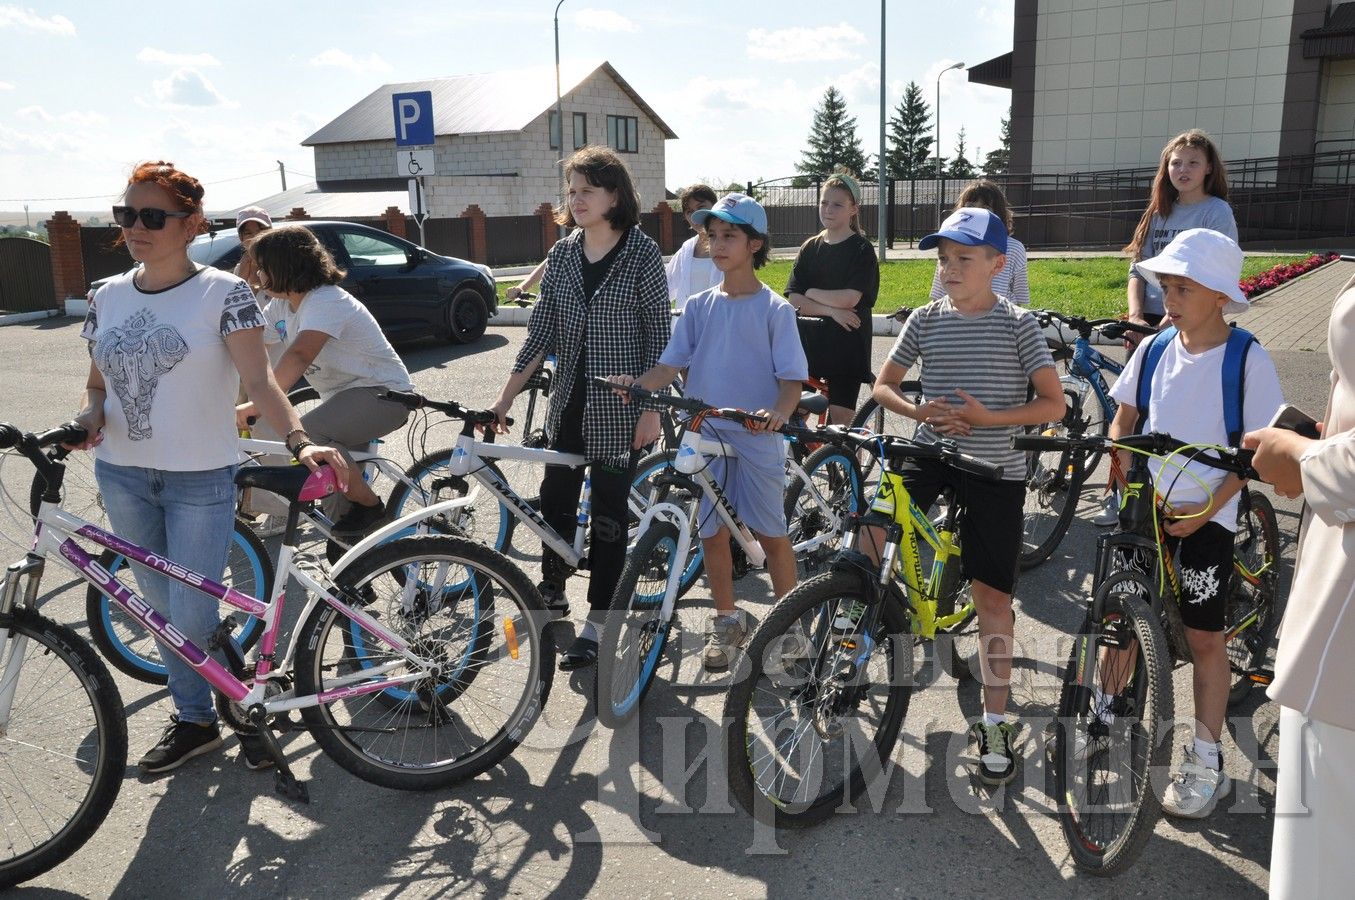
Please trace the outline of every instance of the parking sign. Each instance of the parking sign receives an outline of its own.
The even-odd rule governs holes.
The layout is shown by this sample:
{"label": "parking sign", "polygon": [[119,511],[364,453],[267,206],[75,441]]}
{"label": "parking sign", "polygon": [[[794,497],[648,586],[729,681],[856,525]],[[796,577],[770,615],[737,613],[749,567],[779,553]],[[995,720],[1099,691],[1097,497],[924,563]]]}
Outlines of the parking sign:
{"label": "parking sign", "polygon": [[434,124],[431,91],[397,93],[392,95],[396,147],[427,146],[434,144]]}

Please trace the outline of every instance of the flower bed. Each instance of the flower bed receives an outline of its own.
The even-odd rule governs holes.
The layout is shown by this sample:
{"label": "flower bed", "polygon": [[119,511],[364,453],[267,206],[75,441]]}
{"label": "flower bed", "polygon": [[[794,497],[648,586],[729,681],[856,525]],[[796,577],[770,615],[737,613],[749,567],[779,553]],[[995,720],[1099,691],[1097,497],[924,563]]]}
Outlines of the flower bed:
{"label": "flower bed", "polygon": [[1279,265],[1249,278],[1240,279],[1239,286],[1245,296],[1250,299],[1263,292],[1267,291],[1298,277],[1328,262],[1339,258],[1339,254],[1331,253],[1329,254],[1314,254],[1299,262]]}

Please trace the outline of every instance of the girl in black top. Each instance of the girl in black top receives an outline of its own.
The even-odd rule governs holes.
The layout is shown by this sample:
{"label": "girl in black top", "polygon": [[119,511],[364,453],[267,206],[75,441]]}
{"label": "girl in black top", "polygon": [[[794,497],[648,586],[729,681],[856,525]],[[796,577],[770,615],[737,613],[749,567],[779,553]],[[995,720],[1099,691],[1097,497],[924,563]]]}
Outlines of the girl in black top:
{"label": "girl in black top", "polygon": [[825,381],[828,387],[831,423],[851,424],[861,384],[872,382],[871,364],[871,312],[879,291],[879,269],[873,246],[861,233],[858,220],[860,187],[852,176],[839,172],[823,184],[818,212],[824,231],[804,243],[799,250],[786,291],[787,299],[796,307],[800,317],[801,335],[811,376]]}
{"label": "girl in black top", "polygon": [[[662,258],[657,244],[639,229],[639,199],[628,171],[615,152],[593,145],[577,151],[567,163],[568,201],[556,220],[577,230],[550,249],[540,294],[529,321],[527,339],[493,408],[498,416],[495,432],[507,433],[505,418],[513,400],[549,352],[557,355],[558,388],[552,392],[545,426],[555,450],[583,454],[590,462],[591,501],[589,618],[559,664],[565,671],[593,664],[597,655],[597,622],[610,603],[625,560],[632,451],[651,445],[661,432],[658,413],[622,403],[618,395],[589,383],[586,376],[623,373],[638,376],[656,365],[669,337],[669,299]],[[560,534],[572,534],[584,469],[548,465],[541,487],[541,514]],[[548,547],[543,554],[541,591],[549,606],[560,613],[569,610],[563,587],[570,570]]]}

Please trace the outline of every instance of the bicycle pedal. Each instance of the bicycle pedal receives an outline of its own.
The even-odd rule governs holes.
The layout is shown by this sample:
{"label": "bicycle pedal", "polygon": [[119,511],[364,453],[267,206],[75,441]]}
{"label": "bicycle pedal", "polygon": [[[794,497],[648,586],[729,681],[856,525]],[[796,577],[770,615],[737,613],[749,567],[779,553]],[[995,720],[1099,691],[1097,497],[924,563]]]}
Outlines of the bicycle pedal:
{"label": "bicycle pedal", "polygon": [[275,792],[291,800],[306,804],[310,802],[309,793],[305,784],[299,781],[289,773],[284,774],[281,767],[274,772],[274,782]]}
{"label": "bicycle pedal", "polygon": [[1273,680],[1274,674],[1272,670],[1263,669],[1250,672],[1246,675],[1251,682],[1264,686],[1269,686]]}

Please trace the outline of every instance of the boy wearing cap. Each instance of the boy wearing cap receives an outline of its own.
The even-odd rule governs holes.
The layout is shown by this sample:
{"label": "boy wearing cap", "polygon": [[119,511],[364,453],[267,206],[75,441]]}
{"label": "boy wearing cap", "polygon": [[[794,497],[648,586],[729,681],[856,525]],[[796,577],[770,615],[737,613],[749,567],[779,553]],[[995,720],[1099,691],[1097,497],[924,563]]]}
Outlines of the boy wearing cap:
{"label": "boy wearing cap", "polygon": [[[961,474],[935,460],[907,460],[897,468],[917,506],[925,510],[946,485],[954,488],[962,510],[959,521],[963,573],[969,578],[977,613],[985,714],[970,730],[979,747],[979,778],[990,784],[1004,784],[1014,776],[1016,724],[1005,721],[1014,622],[1011,601],[1023,531],[1025,455],[1011,448],[1011,438],[1028,425],[1060,420],[1064,414],[1063,396],[1054,363],[1038,323],[1029,312],[992,292],[991,281],[1004,268],[1007,234],[1003,221],[989,210],[967,206],[949,215],[938,232],[922,238],[919,249],[938,248],[938,271],[946,295],[912,312],[875,383],[873,395],[882,406],[920,422],[918,441],[954,440],[961,451],[1003,467],[1003,479],[994,481]],[[919,363],[924,403],[912,404],[898,389],[913,363]],[[878,555],[880,534],[868,528],[858,549]],[[1036,398],[1027,400],[1032,383]]]}
{"label": "boy wearing cap", "polygon": [[[711,257],[723,276],[721,284],[689,298],[657,365],[639,377],[611,376],[614,382],[656,390],[670,385],[682,369],[687,369],[685,392],[713,406],[756,410],[766,423],[746,426],[719,420],[706,421],[702,431],[733,450],[736,456],[711,459],[709,471],[765,551],[775,597],[779,599],[795,586],[797,568],[784,514],[785,441],[771,430],[785,425],[797,405],[808,368],[797,332],[794,307],[760,280],[754,271],[766,263],[770,249],[766,213],[754,199],[734,192],[721,199],[713,208],[692,212],[693,223],[706,229]],[[747,624],[734,603],[730,535],[704,496],[698,510],[706,573],[716,610],[708,628],[702,663],[710,670],[726,670],[747,633]]]}
{"label": "boy wearing cap", "polygon": [[[1228,235],[1199,227],[1180,232],[1157,257],[1136,264],[1146,281],[1162,290],[1165,306],[1164,325],[1176,330],[1141,342],[1110,393],[1120,406],[1108,430],[1112,440],[1138,431],[1167,433],[1187,443],[1228,444],[1224,406],[1223,365],[1231,328],[1223,316],[1247,310],[1249,303],[1238,287],[1244,254]],[[1186,464],[1187,473],[1151,458],[1155,488],[1165,497],[1167,546],[1178,558],[1184,601],[1180,611],[1193,657],[1192,681],[1195,706],[1195,737],[1164,796],[1163,811],[1174,816],[1203,819],[1230,790],[1232,781],[1223,773],[1220,746],[1231,676],[1224,640],[1225,608],[1237,520],[1237,496],[1246,483],[1237,476],[1197,463]],[[1274,363],[1258,343],[1248,349],[1243,370],[1242,426],[1245,432],[1266,426],[1284,401]],[[1152,342],[1169,340],[1153,371],[1147,410],[1136,409],[1140,373]],[[1127,454],[1121,453],[1119,473],[1127,468]]]}

